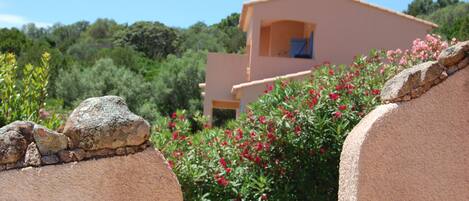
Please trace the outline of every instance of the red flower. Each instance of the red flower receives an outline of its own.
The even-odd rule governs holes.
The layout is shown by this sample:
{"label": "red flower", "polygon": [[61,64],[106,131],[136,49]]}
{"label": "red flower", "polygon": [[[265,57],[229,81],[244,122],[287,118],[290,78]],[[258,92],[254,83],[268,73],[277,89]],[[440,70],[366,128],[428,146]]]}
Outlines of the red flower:
{"label": "red flower", "polygon": [[317,92],[313,89],[309,90],[309,92],[310,95],[315,95],[316,93]]}
{"label": "red flower", "polygon": [[242,139],[243,137],[243,131],[242,130],[238,128],[237,131],[236,141],[237,139],[238,141]]}
{"label": "red flower", "polygon": [[268,200],[268,196],[266,194],[262,194],[261,199],[262,200]]}
{"label": "red flower", "polygon": [[168,125],[169,128],[172,129],[176,126],[176,123],[172,122],[169,122]]}
{"label": "red flower", "polygon": [[343,89],[345,87],[342,85],[337,85],[336,88],[337,91],[339,91]]}
{"label": "red flower", "polygon": [[339,100],[340,95],[339,95],[335,93],[330,93],[329,96],[331,100],[336,101],[338,98]]}
{"label": "red flower", "polygon": [[266,88],[267,88],[264,92],[264,93],[268,93],[272,91],[274,86],[272,85],[266,84]]}
{"label": "red flower", "polygon": [[178,131],[174,131],[172,134],[172,138],[173,140],[177,140],[179,137],[179,132]]}
{"label": "red flower", "polygon": [[225,146],[229,144],[225,141],[223,141],[221,145],[224,146]]}
{"label": "red flower", "polygon": [[268,139],[270,139],[272,141],[276,140],[276,138],[274,134],[269,132],[267,135]]}
{"label": "red flower", "polygon": [[310,109],[312,109],[316,104],[317,106],[318,100],[318,99],[319,98],[315,97],[311,99],[311,101],[309,105]]}
{"label": "red flower", "polygon": [[255,138],[256,136],[256,134],[253,130],[250,134],[251,139],[252,138]]}
{"label": "red flower", "polygon": [[295,132],[298,136],[300,134],[302,130],[300,126],[296,126],[295,128]]}
{"label": "red flower", "polygon": [[263,148],[263,144],[260,142],[259,141],[256,145],[256,149],[257,151],[261,151]]}
{"label": "red flower", "polygon": [[337,111],[333,113],[334,117],[337,118],[341,118],[342,117],[342,113],[339,111]]}
{"label": "red flower", "polygon": [[224,158],[221,158],[219,161],[220,165],[224,168],[227,168],[227,164]]}
{"label": "red flower", "polygon": [[256,164],[261,164],[261,158],[258,156],[256,156],[255,161]]}
{"label": "red flower", "polygon": [[178,138],[183,141],[186,140],[187,137],[183,135]]}
{"label": "red flower", "polygon": [[230,168],[225,168],[226,173],[229,174],[230,173],[232,169]]}
{"label": "red flower", "polygon": [[334,70],[332,69],[329,70],[329,75],[332,75],[330,76],[334,75]]}
{"label": "red flower", "polygon": [[262,124],[266,124],[266,117],[264,116],[260,116],[259,118],[259,122]]}
{"label": "red flower", "polygon": [[224,176],[220,176],[217,174],[216,176],[215,174],[215,179],[216,179],[218,184],[224,187],[226,187],[229,183],[229,182]]}
{"label": "red flower", "polygon": [[229,136],[228,137],[228,138],[232,138],[232,131],[230,130],[225,130],[225,135]]}
{"label": "red flower", "polygon": [[207,124],[204,124],[204,128],[207,129],[211,127]]}
{"label": "red flower", "polygon": [[175,111],[173,114],[172,112],[171,118],[175,119],[176,117],[177,119],[177,113]]}
{"label": "red flower", "polygon": [[372,92],[373,95],[380,95],[381,91],[377,89],[373,89]]}
{"label": "red flower", "polygon": [[322,147],[320,149],[320,154],[325,154],[327,150],[326,148]]}
{"label": "red flower", "polygon": [[347,109],[347,106],[345,105],[340,105],[339,108],[339,110],[343,111]]}

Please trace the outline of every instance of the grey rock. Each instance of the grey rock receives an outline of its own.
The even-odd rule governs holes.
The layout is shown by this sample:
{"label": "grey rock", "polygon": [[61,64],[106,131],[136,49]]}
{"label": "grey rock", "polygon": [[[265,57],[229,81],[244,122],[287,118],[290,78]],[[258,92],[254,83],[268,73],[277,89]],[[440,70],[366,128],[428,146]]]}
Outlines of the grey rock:
{"label": "grey rock", "polygon": [[42,164],[47,165],[56,164],[60,162],[60,161],[57,155],[53,154],[54,155],[50,155],[42,156],[41,160]]}
{"label": "grey rock", "polygon": [[120,148],[116,149],[116,155],[126,155],[126,149],[124,148]]}
{"label": "grey rock", "polygon": [[28,145],[29,144],[27,140],[20,132],[13,130],[6,131],[6,129],[4,130],[7,132],[0,132],[0,165],[2,164],[6,164],[15,163],[17,162],[23,157]]}
{"label": "grey rock", "polygon": [[67,162],[80,161],[84,159],[86,154],[84,150],[82,149],[75,149],[73,150],[62,150],[58,152],[58,157],[59,155],[60,160],[67,163]]}
{"label": "grey rock", "polygon": [[19,133],[23,136],[25,137],[25,138],[28,142],[32,142],[33,140],[33,129],[35,125],[33,122],[20,121],[16,121],[14,122],[9,124],[1,128],[0,129],[0,135],[9,131],[15,131]]}
{"label": "grey rock", "polygon": [[33,142],[28,145],[25,156],[24,163],[25,166],[36,166],[36,167],[41,165],[41,155],[35,143]]}
{"label": "grey rock", "polygon": [[440,75],[444,72],[444,68],[436,62],[426,62],[405,70],[401,72],[386,82],[382,90],[381,95],[381,100],[386,101],[394,100],[409,94],[416,88],[423,87],[429,83],[433,83],[434,80],[439,78]]}
{"label": "grey rock", "polygon": [[116,154],[116,151],[112,149],[101,149],[99,150],[94,150],[88,151],[87,150],[86,155],[87,153],[86,158],[99,158],[113,156]]}
{"label": "grey rock", "polygon": [[446,70],[446,73],[450,76],[457,72],[458,70],[458,66],[455,65],[450,67]]}
{"label": "grey rock", "polygon": [[38,148],[42,155],[47,155],[54,154],[61,150],[67,149],[68,141],[68,137],[63,134],[55,132],[44,127],[39,125],[35,125],[33,131],[33,136]]}
{"label": "grey rock", "polygon": [[446,67],[451,67],[449,66],[457,65],[465,56],[469,50],[469,41],[464,41],[466,42],[461,42],[455,45],[444,50],[440,55],[438,59],[438,62],[442,65]]}
{"label": "grey rock", "polygon": [[64,134],[70,138],[72,147],[77,147],[86,150],[113,149],[121,147],[139,145],[148,140],[150,133],[150,124],[142,118],[132,113],[128,108],[125,102],[122,98],[115,96],[106,96],[104,97],[91,98],[82,102],[71,114],[65,125]]}

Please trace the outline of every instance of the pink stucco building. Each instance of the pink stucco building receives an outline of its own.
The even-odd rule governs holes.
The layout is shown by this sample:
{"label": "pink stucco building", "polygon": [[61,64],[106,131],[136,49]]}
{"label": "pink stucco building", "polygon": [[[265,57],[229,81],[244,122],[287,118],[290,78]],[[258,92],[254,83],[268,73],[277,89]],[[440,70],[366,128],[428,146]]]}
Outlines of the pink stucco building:
{"label": "pink stucco building", "polygon": [[312,67],[323,62],[328,61],[334,64],[349,64],[355,55],[366,53],[372,49],[386,49],[409,48],[414,39],[422,37],[438,25],[436,24],[382,8],[357,0],[254,0],[244,3],[240,21],[240,28],[247,33],[246,54],[241,55],[213,53],[209,53],[206,71],[206,82],[199,85],[203,89],[204,103],[204,115],[211,116],[214,108],[236,110],[238,114],[246,109],[246,105],[256,100],[266,90],[266,85],[271,83],[280,77],[288,79],[301,79],[309,74]]}

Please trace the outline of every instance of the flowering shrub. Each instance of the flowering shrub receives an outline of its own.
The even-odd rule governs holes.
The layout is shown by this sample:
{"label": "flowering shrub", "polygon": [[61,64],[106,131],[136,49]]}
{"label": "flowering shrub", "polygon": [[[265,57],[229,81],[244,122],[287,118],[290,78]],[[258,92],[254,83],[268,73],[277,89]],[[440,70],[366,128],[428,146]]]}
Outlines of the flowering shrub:
{"label": "flowering shrub", "polygon": [[[394,75],[403,65],[389,61],[385,51],[373,51],[367,56],[357,57],[351,66],[337,66],[326,63],[318,67],[308,80],[300,82],[290,82],[282,80],[266,87],[266,94],[250,106],[247,113],[224,129],[206,127],[201,132],[190,133],[190,123],[182,112],[175,113],[169,118],[160,119],[155,126],[152,140],[168,159],[169,165],[176,173],[182,185],[185,200],[336,200],[338,188],[338,167],[342,145],[348,133],[366,114],[380,104],[380,90],[387,79]],[[406,64],[423,59],[409,57]],[[200,117],[198,122],[203,125],[206,121]],[[440,48],[428,50],[429,55]]]}
{"label": "flowering shrub", "polygon": [[412,48],[404,51],[400,49],[387,51],[387,58],[391,66],[398,66],[397,70],[399,71],[417,64],[428,61],[432,60],[436,60],[440,54],[442,50],[446,49],[450,45],[454,45],[458,42],[455,38],[449,43],[441,40],[441,36],[428,34],[424,39],[417,39],[413,41]]}

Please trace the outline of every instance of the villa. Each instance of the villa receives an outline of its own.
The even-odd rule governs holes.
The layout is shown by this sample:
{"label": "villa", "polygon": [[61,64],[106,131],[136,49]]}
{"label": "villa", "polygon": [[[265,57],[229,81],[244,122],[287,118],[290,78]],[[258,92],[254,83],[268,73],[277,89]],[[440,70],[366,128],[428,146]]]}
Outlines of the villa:
{"label": "villa", "polygon": [[241,55],[231,54],[209,53],[206,70],[206,83],[200,84],[204,101],[204,115],[212,116],[214,109],[236,110],[236,117],[246,109],[246,105],[254,101],[265,92],[266,85],[271,84],[278,78],[293,80],[301,79],[310,74],[313,66],[328,61],[334,64],[349,64],[355,55],[363,54],[373,49],[407,49],[414,39],[423,37],[438,25],[407,15],[389,10],[357,0],[255,0],[247,2],[243,6],[239,27],[247,34],[246,53]]}

